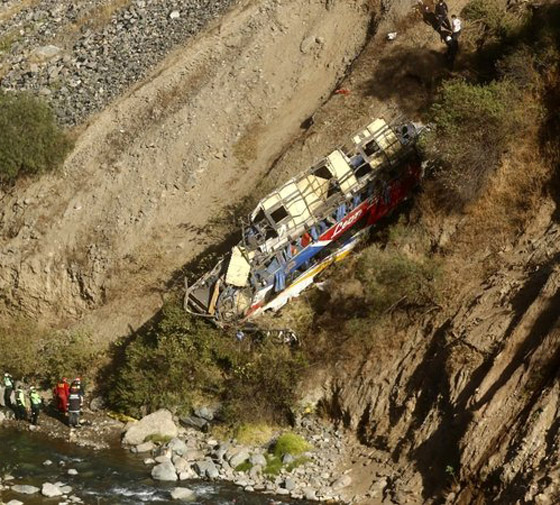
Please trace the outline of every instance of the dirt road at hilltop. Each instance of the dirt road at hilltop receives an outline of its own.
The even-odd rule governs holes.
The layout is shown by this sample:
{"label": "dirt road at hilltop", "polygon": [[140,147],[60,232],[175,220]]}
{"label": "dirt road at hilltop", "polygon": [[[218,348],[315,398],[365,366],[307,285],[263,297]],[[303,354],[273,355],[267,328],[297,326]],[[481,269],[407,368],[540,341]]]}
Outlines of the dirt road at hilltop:
{"label": "dirt road at hilltop", "polygon": [[149,77],[100,114],[91,119],[79,136],[76,148],[59,174],[50,175],[0,195],[0,288],[3,317],[24,313],[43,323],[57,327],[80,325],[90,329],[99,338],[122,336],[149,319],[159,307],[171,274],[205,248],[212,239],[205,234],[207,221],[250,192],[272,164],[302,131],[301,124],[325,102],[365,43],[378,6],[369,0],[339,1],[302,1],[246,0],[186,46],[172,53]]}

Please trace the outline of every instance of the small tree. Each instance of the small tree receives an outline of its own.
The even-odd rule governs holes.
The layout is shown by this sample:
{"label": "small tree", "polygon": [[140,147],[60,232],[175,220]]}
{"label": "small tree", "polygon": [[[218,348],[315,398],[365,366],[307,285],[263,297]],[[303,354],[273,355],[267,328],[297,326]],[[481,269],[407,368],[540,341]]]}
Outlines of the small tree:
{"label": "small tree", "polygon": [[62,163],[72,146],[70,139],[58,126],[51,110],[45,102],[28,93],[0,92],[0,184],[14,181],[18,176],[26,174],[36,174],[57,168]]}

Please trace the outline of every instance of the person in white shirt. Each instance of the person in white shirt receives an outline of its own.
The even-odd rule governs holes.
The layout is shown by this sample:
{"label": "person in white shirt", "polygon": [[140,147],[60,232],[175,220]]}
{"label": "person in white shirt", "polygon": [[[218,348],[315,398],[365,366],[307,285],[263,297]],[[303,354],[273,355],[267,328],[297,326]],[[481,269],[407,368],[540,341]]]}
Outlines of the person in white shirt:
{"label": "person in white shirt", "polygon": [[453,39],[457,41],[459,37],[462,27],[462,22],[460,18],[458,18],[454,13],[451,17],[452,35]]}

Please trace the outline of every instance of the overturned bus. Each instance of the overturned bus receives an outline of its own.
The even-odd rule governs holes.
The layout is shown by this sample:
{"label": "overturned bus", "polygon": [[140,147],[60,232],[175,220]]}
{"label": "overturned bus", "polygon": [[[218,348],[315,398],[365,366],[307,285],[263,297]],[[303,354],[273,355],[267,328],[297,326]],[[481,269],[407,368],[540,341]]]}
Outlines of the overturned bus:
{"label": "overturned bus", "polygon": [[188,312],[210,318],[220,326],[238,325],[266,310],[277,310],[311,284],[317,275],[331,264],[342,259],[359,243],[364,240],[373,225],[411,195],[421,178],[421,165],[414,145],[423,127],[415,123],[400,121],[389,125],[384,119],[376,119],[353,136],[347,146],[335,150],[315,165],[291,179],[262,199],[242,226],[242,240],[216,266],[190,286],[186,283],[185,308]]}

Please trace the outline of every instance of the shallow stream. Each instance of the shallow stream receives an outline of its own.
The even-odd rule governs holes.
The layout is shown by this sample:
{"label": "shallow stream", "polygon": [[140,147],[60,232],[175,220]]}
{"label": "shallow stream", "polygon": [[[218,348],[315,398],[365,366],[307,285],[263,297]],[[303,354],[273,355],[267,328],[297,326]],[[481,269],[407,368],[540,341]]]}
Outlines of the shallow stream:
{"label": "shallow stream", "polygon": [[[145,466],[140,458],[118,447],[99,451],[81,448],[63,441],[47,439],[43,436],[29,432],[16,431],[9,429],[0,429],[0,475],[8,473],[16,478],[9,484],[28,484],[40,487],[45,482],[63,482],[73,488],[72,494],[81,498],[86,505],[128,505],[145,503],[174,504],[180,503],[170,499],[170,489],[176,486],[188,487],[197,493],[195,504],[257,505],[290,503],[294,504],[299,502],[287,499],[280,501],[269,496],[245,492],[239,488],[230,484],[199,481],[194,480],[177,483],[159,483],[151,480],[149,467]],[[40,495],[23,495],[8,491],[0,492],[0,501],[7,502],[15,498],[25,503],[25,505],[54,504],[65,501],[61,498],[45,498]],[[78,475],[72,477],[67,473],[70,468],[78,470]],[[44,466],[46,460],[52,461],[52,465]]]}

